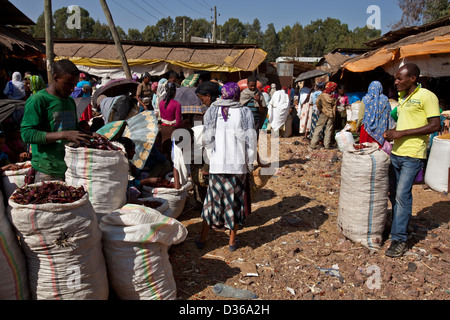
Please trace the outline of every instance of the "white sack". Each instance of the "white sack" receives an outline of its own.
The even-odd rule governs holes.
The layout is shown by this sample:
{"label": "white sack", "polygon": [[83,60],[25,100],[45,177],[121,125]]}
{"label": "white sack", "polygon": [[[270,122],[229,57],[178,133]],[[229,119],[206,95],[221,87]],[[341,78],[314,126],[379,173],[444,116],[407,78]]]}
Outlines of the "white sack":
{"label": "white sack", "polygon": [[169,246],[180,243],[186,239],[187,229],[177,220],[164,216],[156,210],[137,205],[127,204],[122,208],[103,217],[100,224],[103,235],[103,245],[110,284],[113,291],[121,300],[175,300],[177,295],[176,286],[168,253]]}
{"label": "white sack", "polygon": [[89,199],[93,206],[99,221],[102,216],[122,207],[127,201],[127,194],[129,164],[125,154],[121,151],[100,150],[82,147],[78,148],[73,148],[66,145],[65,152],[65,161],[67,168],[65,175],[65,180],[67,184],[74,186],[83,186],[89,194]]}
{"label": "white sack", "polygon": [[156,197],[168,200],[170,210],[171,210],[173,215],[170,217],[176,219],[182,214],[188,195],[188,191],[192,189],[192,183],[189,179],[188,183],[183,186],[179,189],[171,188],[156,188],[145,186],[143,188],[143,197]]}
{"label": "white sack", "polygon": [[428,160],[426,169],[425,174],[425,183],[432,189],[438,192],[449,192],[448,187],[448,180],[449,176],[448,171],[450,167],[450,140],[446,139],[441,139],[438,137],[433,138],[433,142]]}
{"label": "white sack", "polygon": [[[6,198],[9,198],[16,189],[21,187],[25,184],[25,180],[26,174],[30,168],[30,167],[26,168],[25,168],[17,170],[10,170],[3,172],[2,176],[2,180],[4,188]],[[31,165],[30,161],[26,162],[20,163],[17,163],[17,165],[23,165],[27,164]]]}
{"label": "white sack", "polygon": [[18,239],[12,226],[6,215],[3,196],[0,191],[0,276],[0,300],[27,300],[31,299],[30,289],[28,283],[27,268],[25,256],[19,244]]}
{"label": "white sack", "polygon": [[[107,300],[109,291],[105,263],[102,251],[101,234],[94,210],[86,194],[79,200],[72,203],[61,204],[53,203],[33,205],[21,205],[16,203],[10,198],[9,203],[10,207],[9,218],[21,239],[28,267],[28,279],[33,300]],[[29,186],[32,187],[42,185],[38,183]]]}
{"label": "white sack", "polygon": [[389,172],[390,159],[388,155],[378,147],[377,143],[366,143],[371,147],[361,150],[355,150],[351,144],[343,154],[343,160],[341,170],[341,180],[339,206],[338,221],[337,220],[338,227],[344,236],[355,242],[361,243],[364,246],[375,250],[380,248],[382,240],[382,234],[384,230],[388,204]]}

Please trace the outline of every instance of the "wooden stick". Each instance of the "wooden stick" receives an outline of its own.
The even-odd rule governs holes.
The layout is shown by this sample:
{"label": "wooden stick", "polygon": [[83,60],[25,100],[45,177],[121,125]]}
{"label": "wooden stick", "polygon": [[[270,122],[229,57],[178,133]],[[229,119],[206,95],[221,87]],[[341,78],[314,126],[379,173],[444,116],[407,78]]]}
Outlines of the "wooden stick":
{"label": "wooden stick", "polygon": [[117,52],[122,63],[122,65],[125,75],[127,79],[132,79],[131,73],[122,45],[121,45],[119,36],[115,25],[111,14],[107,4],[105,0],[100,0],[101,5],[103,9],[104,13],[109,25],[112,36],[114,40]]}
{"label": "wooden stick", "polygon": [[53,26],[52,9],[52,5],[51,0],[44,0],[44,10],[45,32],[46,54],[46,68],[47,72],[48,84],[52,82],[53,77],[54,65],[53,38]]}
{"label": "wooden stick", "polygon": [[450,193],[450,168],[448,168],[448,182],[447,193]]}

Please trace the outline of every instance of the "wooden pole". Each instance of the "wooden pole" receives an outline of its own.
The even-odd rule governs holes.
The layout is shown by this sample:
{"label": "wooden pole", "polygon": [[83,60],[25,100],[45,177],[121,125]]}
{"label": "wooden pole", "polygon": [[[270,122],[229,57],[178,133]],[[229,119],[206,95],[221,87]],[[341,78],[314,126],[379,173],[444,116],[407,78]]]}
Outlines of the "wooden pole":
{"label": "wooden pole", "polygon": [[103,9],[106,19],[107,19],[110,30],[115,43],[116,49],[117,51],[122,64],[123,69],[125,73],[126,78],[131,80],[132,78],[131,73],[122,45],[121,45],[119,36],[116,28],[111,14],[107,4],[105,0],[99,0]]}
{"label": "wooden pole", "polygon": [[213,29],[212,42],[215,43],[216,43],[216,37],[217,21],[217,9],[215,5],[214,10],[214,16]]}
{"label": "wooden pole", "polygon": [[186,21],[184,17],[183,20],[183,42],[186,42]]}
{"label": "wooden pole", "polygon": [[450,166],[448,169],[448,182],[447,193],[450,193]]}
{"label": "wooden pole", "polygon": [[51,0],[44,0],[44,10],[45,32],[46,54],[46,65],[48,81],[48,85],[52,82],[54,67],[54,63],[53,40],[53,30],[52,9],[52,5]]}

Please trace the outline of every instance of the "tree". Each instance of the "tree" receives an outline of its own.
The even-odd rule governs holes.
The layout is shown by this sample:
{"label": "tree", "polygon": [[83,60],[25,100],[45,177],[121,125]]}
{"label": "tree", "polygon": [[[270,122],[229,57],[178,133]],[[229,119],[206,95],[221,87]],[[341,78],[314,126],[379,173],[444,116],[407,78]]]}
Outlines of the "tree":
{"label": "tree", "polygon": [[401,18],[397,23],[392,26],[393,29],[397,29],[402,27],[420,25],[425,23],[429,23],[444,17],[450,14],[450,2],[447,0],[397,0],[398,5],[403,12]]}
{"label": "tree", "polygon": [[224,23],[222,27],[223,39],[226,42],[232,44],[236,44],[243,43],[245,38],[247,37],[247,31],[243,23],[239,21],[239,19],[234,18],[230,18]]}
{"label": "tree", "polygon": [[92,31],[91,38],[94,39],[103,39],[112,40],[112,34],[111,34],[109,26],[105,24],[100,23],[100,22],[98,19],[93,26]]}
{"label": "tree", "polygon": [[183,20],[184,18],[184,22],[185,30],[184,30],[186,37],[186,41],[188,41],[187,35],[188,35],[190,29],[193,22],[192,18],[190,18],[186,16],[177,16],[175,19],[173,31],[174,35],[173,36],[173,41],[178,42],[182,42],[183,40]]}
{"label": "tree", "polygon": [[128,29],[127,40],[137,41],[141,41],[142,40],[142,36],[141,32],[137,29],[133,28],[130,28]]}
{"label": "tree", "polygon": [[275,61],[278,56],[279,58],[280,52],[280,43],[278,35],[276,31],[273,23],[270,23],[267,27],[263,37],[263,45],[262,47],[267,53],[266,61]]}
{"label": "tree", "polygon": [[160,40],[159,37],[158,30],[156,26],[152,26],[148,25],[144,30],[142,33],[142,40],[148,42],[157,42]]}
{"label": "tree", "polygon": [[169,16],[170,17],[160,19],[156,24],[156,28],[158,33],[158,37],[160,42],[172,42],[174,39],[174,23],[173,19]]}
{"label": "tree", "polygon": [[278,34],[279,35],[281,51],[281,55],[286,56],[294,56],[303,55],[304,48],[305,42],[305,33],[303,27],[299,23],[295,23],[293,27],[287,26],[282,29]]}
{"label": "tree", "polygon": [[116,29],[120,40],[125,40],[127,39],[127,35],[124,30],[120,26],[116,26]]}
{"label": "tree", "polygon": [[245,24],[245,26],[247,30],[247,35],[248,35],[245,40],[244,38],[244,43],[257,44],[261,44],[263,39],[263,34],[261,30],[261,25],[258,19],[256,18],[255,18],[252,24]]}
{"label": "tree", "polygon": [[[69,29],[66,24],[68,20],[72,13],[67,13],[67,7],[62,7],[54,12],[53,17],[53,33],[55,39],[62,38],[76,38],[80,39],[87,38],[91,38],[93,33],[93,28],[96,23],[93,18],[89,17],[89,13],[85,8],[80,8],[80,29],[72,28],[74,29]],[[44,12],[38,18],[35,26],[30,27],[29,31],[32,36],[36,38],[45,38],[45,29]]]}
{"label": "tree", "polygon": [[[207,19],[201,18],[199,19],[195,19],[193,20],[188,32],[188,41],[192,37],[212,38],[212,30],[211,23],[206,20]],[[220,35],[217,37],[220,38]]]}
{"label": "tree", "polygon": [[431,22],[445,17],[446,16],[450,15],[450,2],[447,0],[428,0],[427,2],[427,6],[425,14],[426,16],[427,21],[425,22]]}
{"label": "tree", "polygon": [[314,21],[304,28],[304,36],[303,55],[313,57],[319,57],[339,47],[342,47],[342,41],[352,35],[347,24],[341,24],[340,20],[331,18],[328,18],[324,21],[320,19]]}

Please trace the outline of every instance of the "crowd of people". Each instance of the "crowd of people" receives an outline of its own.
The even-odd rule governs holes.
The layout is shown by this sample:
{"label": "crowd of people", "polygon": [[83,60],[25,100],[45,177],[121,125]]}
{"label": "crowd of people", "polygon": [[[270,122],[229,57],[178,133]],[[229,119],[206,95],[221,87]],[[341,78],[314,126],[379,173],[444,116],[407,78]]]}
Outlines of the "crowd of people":
{"label": "crowd of people", "polygon": [[[135,96],[131,97],[141,111],[152,110],[159,121],[159,135],[145,168],[165,162],[165,169],[156,176],[148,175],[133,186],[156,184],[173,166],[174,130],[181,128],[195,131],[191,121],[187,121],[180,104],[174,97],[181,86],[196,86],[195,93],[207,109],[202,119],[201,136],[209,161],[191,165],[190,171],[195,187],[195,196],[202,209],[203,227],[195,242],[199,249],[204,248],[210,227],[230,229],[229,250],[234,251],[239,245],[236,235],[238,227],[251,212],[250,179],[255,166],[265,166],[258,155],[257,146],[260,130],[269,130],[276,135],[285,128],[286,119],[290,114],[293,118],[293,132],[308,141],[312,150],[322,146],[326,149],[335,148],[333,133],[345,125],[345,109],[355,101],[347,96],[343,86],[333,82],[319,83],[308,81],[297,91],[290,87],[277,88],[275,84],[261,86],[256,76],[247,78],[243,87],[234,82],[222,83],[216,79],[205,81],[181,81],[175,72],[169,72],[166,76],[154,82],[148,72],[139,77],[133,75],[133,80],[139,82]],[[0,130],[1,170],[13,170],[16,162],[32,160],[28,181],[64,180],[66,165],[64,161],[64,146],[69,142],[80,144],[100,135],[96,132],[105,122],[96,123],[103,110],[89,106],[81,118],[77,115],[74,97],[92,97],[97,81],[86,76],[69,60],[60,60],[55,63],[53,78],[47,86],[40,75],[27,74],[22,82],[21,73],[15,72],[3,91],[8,99],[26,100],[24,112],[3,123]],[[441,130],[442,121],[437,95],[419,85],[420,70],[416,65],[408,64],[398,70],[395,76],[395,85],[399,93],[398,106],[393,111],[380,82],[373,81],[364,95],[357,98],[361,103],[357,126],[361,142],[374,142],[384,149],[388,144],[392,163],[390,190],[393,213],[391,245],[385,254],[392,257],[402,256],[406,249],[407,229],[412,209],[412,186],[417,173],[423,168],[428,148],[428,136]],[[122,138],[129,160],[134,156],[134,143]]]}

